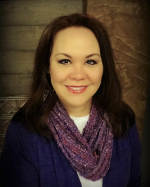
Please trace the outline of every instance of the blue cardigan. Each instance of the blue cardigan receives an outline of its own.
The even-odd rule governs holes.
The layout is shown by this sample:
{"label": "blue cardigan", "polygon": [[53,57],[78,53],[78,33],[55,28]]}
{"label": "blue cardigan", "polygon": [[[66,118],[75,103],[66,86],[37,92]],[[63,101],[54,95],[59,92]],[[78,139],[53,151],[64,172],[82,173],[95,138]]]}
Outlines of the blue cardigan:
{"label": "blue cardigan", "polygon": [[[58,146],[54,139],[48,140],[42,136],[38,134],[29,132],[24,126],[19,123],[12,121],[9,126],[6,134],[5,141],[2,153],[0,160],[0,180],[4,187],[82,187],[76,171],[72,168],[70,164]],[[140,187],[141,185],[140,158],[141,150],[139,137],[136,124],[129,129],[127,134],[122,138],[118,139],[114,139],[113,145],[113,149],[110,168],[107,174],[103,179],[103,187]]]}

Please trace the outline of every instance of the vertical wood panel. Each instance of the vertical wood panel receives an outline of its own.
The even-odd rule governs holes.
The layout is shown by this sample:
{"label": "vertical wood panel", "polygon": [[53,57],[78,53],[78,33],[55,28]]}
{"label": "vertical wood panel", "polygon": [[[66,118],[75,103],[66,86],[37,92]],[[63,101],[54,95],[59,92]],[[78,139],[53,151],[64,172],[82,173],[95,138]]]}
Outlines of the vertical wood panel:
{"label": "vertical wood panel", "polygon": [[12,96],[27,95],[29,91],[29,87],[31,82],[31,74],[10,74],[8,75],[0,75],[0,84],[2,92],[1,90],[0,95],[0,97]]}
{"label": "vertical wood panel", "polygon": [[36,47],[38,43],[38,41],[45,27],[46,26],[12,26],[8,27],[1,27],[0,30],[0,50],[35,50]]}
{"label": "vertical wood panel", "polygon": [[35,51],[0,51],[0,74],[13,74],[28,73],[32,73],[33,66],[34,52]]}

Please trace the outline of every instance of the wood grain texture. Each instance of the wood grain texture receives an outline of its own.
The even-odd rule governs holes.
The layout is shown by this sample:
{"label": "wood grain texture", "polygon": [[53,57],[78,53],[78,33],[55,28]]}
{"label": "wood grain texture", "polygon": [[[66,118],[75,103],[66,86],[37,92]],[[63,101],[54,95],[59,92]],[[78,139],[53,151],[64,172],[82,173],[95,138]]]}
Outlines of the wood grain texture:
{"label": "wood grain texture", "polygon": [[0,75],[0,83],[1,87],[0,85],[2,91],[0,92],[0,96],[2,97],[22,95],[27,95],[29,91],[29,87],[31,82],[31,74],[11,74],[9,75]]}
{"label": "wood grain texture", "polygon": [[1,27],[0,30],[0,50],[35,50],[36,47],[38,43],[40,37],[45,27],[46,26],[12,26],[8,27]]}
{"label": "wood grain texture", "polygon": [[59,16],[65,15],[77,12],[81,13],[83,8],[82,1],[83,0],[49,0],[45,1],[0,1],[0,16],[1,26],[20,25],[46,25],[55,18]]}
{"label": "wood grain texture", "polygon": [[28,73],[32,73],[33,66],[34,52],[35,51],[0,51],[0,74],[13,74]]}

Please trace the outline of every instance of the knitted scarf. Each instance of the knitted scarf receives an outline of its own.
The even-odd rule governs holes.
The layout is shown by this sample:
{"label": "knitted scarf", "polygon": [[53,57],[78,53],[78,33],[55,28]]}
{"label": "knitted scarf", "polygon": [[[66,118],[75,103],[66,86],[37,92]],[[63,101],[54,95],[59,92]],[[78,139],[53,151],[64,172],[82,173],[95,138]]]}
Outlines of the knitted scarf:
{"label": "knitted scarf", "polygon": [[[52,133],[58,146],[69,161],[71,165],[74,169],[80,173],[80,175],[90,180],[95,181],[105,176],[110,166],[111,156],[112,155],[113,137],[111,130],[106,124],[105,120],[101,119],[98,115],[98,113],[93,104],[90,111],[89,119],[84,129],[82,135],[79,131],[74,122],[70,117],[66,110],[60,102],[57,102],[50,114],[47,123],[49,129]],[[107,118],[107,115],[105,115],[105,118]]]}

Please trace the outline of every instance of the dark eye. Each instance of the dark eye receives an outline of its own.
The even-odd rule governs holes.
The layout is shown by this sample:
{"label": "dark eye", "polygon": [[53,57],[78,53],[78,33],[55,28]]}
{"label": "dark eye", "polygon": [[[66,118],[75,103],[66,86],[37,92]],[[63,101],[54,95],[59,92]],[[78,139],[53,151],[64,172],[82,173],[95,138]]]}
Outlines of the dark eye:
{"label": "dark eye", "polygon": [[64,64],[68,64],[70,61],[66,59],[63,59],[59,61],[59,63]]}
{"label": "dark eye", "polygon": [[97,62],[93,60],[88,60],[86,63],[90,65],[94,65],[98,63]]}

